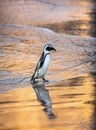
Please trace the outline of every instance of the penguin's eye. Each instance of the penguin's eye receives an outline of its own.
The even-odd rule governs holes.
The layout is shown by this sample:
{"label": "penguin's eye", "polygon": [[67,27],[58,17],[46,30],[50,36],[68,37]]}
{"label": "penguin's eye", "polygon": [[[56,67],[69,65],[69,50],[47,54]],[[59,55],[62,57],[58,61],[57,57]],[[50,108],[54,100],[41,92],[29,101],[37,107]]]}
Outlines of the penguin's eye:
{"label": "penguin's eye", "polygon": [[50,47],[49,46],[45,49],[48,51],[50,51]]}

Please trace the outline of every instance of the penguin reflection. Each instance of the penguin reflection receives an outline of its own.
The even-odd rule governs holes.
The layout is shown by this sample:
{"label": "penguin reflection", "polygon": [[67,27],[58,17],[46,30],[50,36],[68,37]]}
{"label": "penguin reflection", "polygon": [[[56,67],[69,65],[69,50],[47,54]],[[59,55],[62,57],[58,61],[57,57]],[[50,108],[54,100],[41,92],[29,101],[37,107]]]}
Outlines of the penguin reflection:
{"label": "penguin reflection", "polygon": [[50,51],[54,50],[55,52],[56,50],[52,45],[48,44],[47,43],[44,47],[43,52],[41,56],[40,60],[39,60],[34,73],[31,79],[32,82],[33,80],[34,84],[36,82],[35,79],[42,78],[44,81],[45,83],[47,81],[44,77],[48,69],[50,61]]}
{"label": "penguin reflection", "polygon": [[43,111],[47,113],[46,114],[49,120],[50,119],[54,119],[55,117],[55,116],[52,112],[52,104],[51,99],[49,93],[47,89],[45,89],[44,82],[41,81],[40,83],[40,81],[38,82],[37,83],[31,82],[32,86],[33,90],[34,88],[35,94],[36,92],[37,100],[41,103],[42,107],[43,105],[44,107]]}

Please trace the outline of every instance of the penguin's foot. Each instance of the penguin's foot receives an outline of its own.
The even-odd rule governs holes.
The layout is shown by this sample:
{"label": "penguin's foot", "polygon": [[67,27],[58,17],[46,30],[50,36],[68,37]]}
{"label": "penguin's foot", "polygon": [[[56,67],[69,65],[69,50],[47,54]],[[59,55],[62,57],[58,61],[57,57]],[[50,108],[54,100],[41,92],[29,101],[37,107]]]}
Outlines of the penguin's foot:
{"label": "penguin's foot", "polygon": [[52,113],[48,115],[48,119],[55,119],[57,117]]}
{"label": "penguin's foot", "polygon": [[38,82],[34,80],[36,79],[31,79],[31,82],[36,83]]}
{"label": "penguin's foot", "polygon": [[44,82],[50,82],[44,78],[42,78]]}

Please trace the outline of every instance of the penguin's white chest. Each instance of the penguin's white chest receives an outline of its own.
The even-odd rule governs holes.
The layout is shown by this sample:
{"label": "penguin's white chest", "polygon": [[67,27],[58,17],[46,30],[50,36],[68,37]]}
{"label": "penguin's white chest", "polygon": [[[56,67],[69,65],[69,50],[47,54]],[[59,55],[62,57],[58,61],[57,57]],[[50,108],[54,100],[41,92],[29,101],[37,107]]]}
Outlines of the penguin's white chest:
{"label": "penguin's white chest", "polygon": [[45,75],[48,69],[50,62],[50,55],[49,53],[46,57],[42,67],[39,69],[38,77],[41,77]]}

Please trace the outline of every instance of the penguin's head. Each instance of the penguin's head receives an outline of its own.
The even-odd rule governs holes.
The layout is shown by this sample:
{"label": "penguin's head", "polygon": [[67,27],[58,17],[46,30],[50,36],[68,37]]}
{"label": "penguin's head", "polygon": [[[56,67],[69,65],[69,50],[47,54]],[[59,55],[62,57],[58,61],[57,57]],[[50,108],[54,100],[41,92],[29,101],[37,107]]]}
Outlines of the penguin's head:
{"label": "penguin's head", "polygon": [[56,49],[50,44],[46,44],[44,47],[44,51],[49,51],[50,53],[51,50],[56,51]]}

